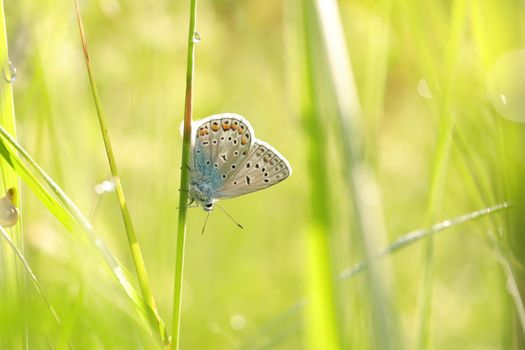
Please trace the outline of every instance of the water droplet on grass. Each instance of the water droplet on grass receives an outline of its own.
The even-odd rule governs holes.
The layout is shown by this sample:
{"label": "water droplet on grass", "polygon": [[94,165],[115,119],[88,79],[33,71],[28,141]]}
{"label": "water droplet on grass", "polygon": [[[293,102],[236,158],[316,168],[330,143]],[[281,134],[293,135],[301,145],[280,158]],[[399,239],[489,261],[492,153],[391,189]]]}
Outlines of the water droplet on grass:
{"label": "water droplet on grass", "polygon": [[496,110],[506,119],[517,122],[525,123],[525,49],[505,53],[499,57],[487,73],[486,86],[487,95],[489,100]]}
{"label": "water droplet on grass", "polygon": [[2,71],[4,79],[9,83],[11,83],[15,81],[17,76],[17,72],[16,68],[12,63],[11,61],[8,61],[7,64],[2,67]]}
{"label": "water droplet on grass", "polygon": [[199,33],[198,32],[194,32],[193,37],[193,42],[195,43],[199,43],[201,40],[202,39]]}
{"label": "water droplet on grass", "polygon": [[432,95],[429,88],[426,80],[424,79],[420,79],[417,86],[417,90],[420,96],[426,99],[432,99],[433,96]]}
{"label": "water droplet on grass", "polygon": [[244,328],[246,323],[245,318],[241,315],[233,315],[230,320],[230,326],[235,330],[240,330]]}
{"label": "water droplet on grass", "polygon": [[101,183],[96,185],[95,188],[95,192],[100,195],[105,193],[114,192],[115,190],[115,184],[113,180],[106,180]]}

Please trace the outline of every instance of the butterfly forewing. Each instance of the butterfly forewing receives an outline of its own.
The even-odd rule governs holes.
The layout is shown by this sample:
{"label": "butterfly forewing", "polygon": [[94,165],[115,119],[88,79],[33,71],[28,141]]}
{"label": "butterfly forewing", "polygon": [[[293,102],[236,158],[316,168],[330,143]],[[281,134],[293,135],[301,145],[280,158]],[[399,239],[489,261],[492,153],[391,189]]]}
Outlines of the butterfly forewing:
{"label": "butterfly forewing", "polygon": [[285,158],[277,152],[274,148],[259,140],[255,140],[253,145],[237,172],[222,185],[217,194],[217,198],[229,198],[238,196],[266,188],[278,183],[288,177],[291,173],[291,169]]}
{"label": "butterfly forewing", "polygon": [[[224,184],[237,171],[240,164],[248,154],[253,142],[253,132],[250,125],[245,119],[238,115],[232,114],[222,114],[209,117],[196,124],[195,138],[195,142],[193,154],[194,160],[194,167],[198,170],[204,168],[208,174],[217,172]],[[197,152],[203,152],[202,156]]]}

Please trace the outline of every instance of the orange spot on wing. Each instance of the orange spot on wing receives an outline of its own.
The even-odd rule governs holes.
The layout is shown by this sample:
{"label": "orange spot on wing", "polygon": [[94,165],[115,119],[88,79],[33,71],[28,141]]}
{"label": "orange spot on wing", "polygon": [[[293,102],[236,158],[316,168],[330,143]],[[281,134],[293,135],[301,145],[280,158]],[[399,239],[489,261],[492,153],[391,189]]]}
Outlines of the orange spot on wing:
{"label": "orange spot on wing", "polygon": [[243,137],[241,141],[241,144],[244,145],[248,143],[248,139],[245,137]]}

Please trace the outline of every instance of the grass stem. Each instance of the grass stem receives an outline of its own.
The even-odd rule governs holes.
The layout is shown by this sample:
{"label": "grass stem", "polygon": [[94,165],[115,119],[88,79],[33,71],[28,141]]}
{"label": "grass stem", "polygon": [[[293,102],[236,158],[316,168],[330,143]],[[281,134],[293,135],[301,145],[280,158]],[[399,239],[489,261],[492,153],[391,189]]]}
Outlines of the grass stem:
{"label": "grass stem", "polygon": [[123,219],[129,245],[143,298],[147,308],[149,320],[158,331],[163,342],[169,342],[165,335],[165,330],[157,311],[153,293],[151,289],[140,246],[137,240],[135,231],[124,194],[112,147],[109,136],[105,113],[104,113],[95,80],[88,52],[86,40],[78,2],[79,1],[75,0],[76,15],[78,23],[85,61],[95,105],[102,135],[104,142],[106,153],[114,183]]}
{"label": "grass stem", "polygon": [[182,293],[185,242],[186,232],[186,220],[188,197],[189,172],[188,165],[190,160],[191,144],[193,102],[192,98],[194,74],[196,34],[196,14],[197,0],[190,0],[189,28],[188,35],[187,67],[186,74],[186,85],[183,130],[183,137],[181,167],[179,207],[177,231],[177,240],[174,282],[173,309],[172,322],[172,334],[171,347],[179,350],[180,336]]}
{"label": "grass stem", "polygon": [[[16,124],[15,109],[13,91],[13,84],[16,78],[16,69],[10,60],[9,56],[7,30],[4,8],[4,1],[0,0],[0,116],[0,124],[12,134],[16,136]],[[25,275],[22,274],[22,268],[16,259],[15,255],[7,245],[0,244],[0,277],[4,272],[3,283],[4,288],[0,292],[0,297],[7,300],[7,305],[15,305],[21,302],[27,306],[26,283]],[[11,169],[6,161],[2,160],[0,163],[0,168],[2,180],[0,184],[0,196],[3,196],[9,188],[14,188],[19,194],[19,178],[15,171]],[[13,342],[11,346],[27,347],[27,309],[24,305],[23,318],[24,323],[23,327],[25,334],[19,333],[8,336]],[[10,231],[13,243],[16,248],[23,252],[24,250],[23,235],[20,220]],[[12,312],[16,313],[20,311],[10,308],[4,311],[9,314]],[[20,202],[18,198],[14,198],[16,202]]]}

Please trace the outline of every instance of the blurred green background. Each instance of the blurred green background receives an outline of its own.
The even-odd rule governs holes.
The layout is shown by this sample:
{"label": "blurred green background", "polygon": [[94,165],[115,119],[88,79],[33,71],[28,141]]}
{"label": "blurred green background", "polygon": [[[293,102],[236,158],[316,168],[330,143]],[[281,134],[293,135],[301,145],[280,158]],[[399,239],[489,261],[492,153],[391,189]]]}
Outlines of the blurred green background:
{"label": "blurred green background", "polygon": [[[212,212],[205,235],[200,234],[207,213],[199,209],[189,209],[183,291],[181,349],[273,349],[364,348],[500,349],[523,348],[523,325],[517,315],[524,309],[512,284],[525,288],[523,232],[525,85],[525,15],[525,5],[519,1],[365,1],[338,1],[339,21],[328,23],[345,34],[344,55],[349,55],[360,108],[359,125],[349,133],[337,118],[337,89],[329,73],[334,53],[320,33],[327,29],[318,16],[330,8],[312,1],[199,1],[196,27],[202,38],[196,48],[194,120],[225,111],[244,115],[255,129],[256,137],[270,143],[288,159],[295,173],[287,180],[269,189],[221,203],[245,228],[240,231],[221,211]],[[109,122],[109,131],[124,188],[160,314],[168,326],[171,322],[181,144],[179,126],[183,117],[189,1],[92,0],[80,2],[93,70]],[[134,270],[115,193],[96,195],[94,186],[111,178],[81,50],[73,0],[5,0],[4,5],[10,58],[18,73],[13,83],[18,141],[93,223],[97,234],[130,272]],[[10,276],[5,258],[0,269],[0,286],[8,296],[0,300],[0,348],[147,349],[161,347],[158,337],[142,323],[131,303],[88,243],[68,233],[27,186],[21,185],[21,211],[24,254],[63,324],[59,328],[29,280],[6,292]],[[408,232],[503,202],[513,202],[514,208],[468,223],[454,226],[432,239],[412,244],[376,266],[386,302],[378,306],[364,274],[333,284],[338,272],[366,257],[365,244],[374,252]],[[355,200],[368,193],[379,211],[372,224],[383,227],[372,240],[355,232]],[[374,305],[388,314],[395,340],[386,345],[378,339],[387,336],[374,327]],[[370,170],[373,195],[364,188],[353,189],[346,176],[356,171],[359,164]],[[333,342],[316,339],[315,320],[329,319]],[[360,140],[360,159],[353,164],[344,155],[344,141]],[[296,304],[312,296],[324,299],[334,312],[307,311],[312,304]],[[330,287],[318,294],[312,266],[323,266]],[[316,232],[327,239],[327,247],[308,238]],[[4,243],[2,254],[11,249]]]}

